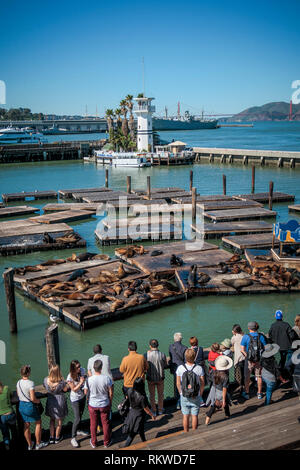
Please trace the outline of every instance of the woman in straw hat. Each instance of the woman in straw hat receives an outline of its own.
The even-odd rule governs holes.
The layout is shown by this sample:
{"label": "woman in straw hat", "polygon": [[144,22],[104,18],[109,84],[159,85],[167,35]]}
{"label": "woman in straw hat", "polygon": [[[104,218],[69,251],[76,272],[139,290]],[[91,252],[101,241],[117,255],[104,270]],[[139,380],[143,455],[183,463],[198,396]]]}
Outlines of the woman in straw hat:
{"label": "woman in straw hat", "polygon": [[224,409],[226,418],[230,418],[230,412],[229,407],[231,403],[230,397],[228,393],[229,375],[228,371],[233,365],[233,361],[229,356],[221,355],[215,359],[215,366],[216,370],[214,370],[212,380],[212,386],[210,390],[209,395],[206,402],[206,406],[211,406],[206,414],[206,419],[205,424],[209,425],[211,418],[212,414],[217,410]]}
{"label": "woman in straw hat", "polygon": [[280,346],[274,343],[271,344],[266,344],[264,351],[261,358],[262,373],[262,379],[265,384],[266,388],[266,392],[265,405],[270,405],[271,401],[272,394],[276,386],[276,383],[278,379],[283,383],[287,382],[282,379],[280,372],[280,368],[275,359],[275,354],[279,352]]}

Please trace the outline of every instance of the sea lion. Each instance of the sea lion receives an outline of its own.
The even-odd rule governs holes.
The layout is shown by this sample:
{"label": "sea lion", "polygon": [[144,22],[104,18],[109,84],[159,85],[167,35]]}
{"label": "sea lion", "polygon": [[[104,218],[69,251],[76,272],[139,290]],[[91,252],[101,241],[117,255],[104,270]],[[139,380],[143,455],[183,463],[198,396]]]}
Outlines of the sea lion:
{"label": "sea lion", "polygon": [[133,246],[133,249],[135,253],[139,255],[143,255],[143,254],[147,253],[147,252],[144,247],[143,245],[135,245],[137,246]]}
{"label": "sea lion", "polygon": [[228,267],[224,262],[220,262],[218,266],[220,267],[216,270],[216,273],[220,274],[224,274],[228,271]]}
{"label": "sea lion", "polygon": [[94,296],[94,294],[90,294],[78,292],[74,292],[71,294],[69,294],[65,296],[63,296],[64,298],[72,300],[93,300]]}
{"label": "sea lion", "polygon": [[241,260],[241,259],[240,255],[236,254],[235,254],[226,262],[229,263],[235,263]]}
{"label": "sea lion", "polygon": [[199,272],[198,279],[198,284],[205,284],[209,282],[211,278],[210,277],[208,274],[201,272]]}
{"label": "sea lion", "polygon": [[75,286],[78,292],[83,292],[87,290],[88,286],[88,285],[80,280],[79,280],[75,282]]}
{"label": "sea lion", "polygon": [[44,232],[42,241],[48,244],[53,243],[55,243],[55,239],[50,235],[49,234],[48,232]]}
{"label": "sea lion", "polygon": [[134,289],[129,288],[125,290],[123,294],[125,295],[123,296],[127,298],[134,294]]}
{"label": "sea lion", "polygon": [[125,276],[126,278],[126,273],[125,271],[122,263],[121,262],[117,272],[117,277],[120,279],[124,278]]}
{"label": "sea lion", "polygon": [[66,260],[67,261],[71,262],[75,261],[77,257],[76,253],[73,253],[70,258],[69,256]]}
{"label": "sea lion", "polygon": [[153,293],[149,292],[148,296],[149,294],[149,296],[152,300],[156,300],[160,302],[164,297],[161,293]]}
{"label": "sea lion", "polygon": [[249,286],[253,284],[253,282],[251,279],[247,279],[243,278],[245,279],[222,279],[222,283],[223,283],[228,286],[232,287],[238,291],[239,291],[244,287],[245,287]]}
{"label": "sea lion", "polygon": [[93,298],[93,302],[97,302],[101,301],[106,300],[106,296],[105,295],[101,293],[96,293],[98,294],[95,294]]}
{"label": "sea lion", "polygon": [[240,267],[238,265],[234,265],[231,269],[231,273],[235,274],[239,274],[241,271]]}
{"label": "sea lion", "polygon": [[98,254],[94,255],[92,259],[95,260],[93,259],[98,259],[107,261],[111,259],[109,255],[105,254]]}
{"label": "sea lion", "polygon": [[78,312],[75,313],[75,316],[79,316],[81,319],[84,315],[85,316],[92,314],[97,313],[100,311],[98,307],[97,306],[89,305],[88,305]]}
{"label": "sea lion", "polygon": [[78,300],[67,300],[61,301],[61,300],[58,302],[56,302],[56,305],[60,307],[74,307],[81,306],[83,305],[82,301]]}
{"label": "sea lion", "polygon": [[150,254],[150,256],[158,256],[163,254],[164,253],[160,250],[153,250]]}
{"label": "sea lion", "polygon": [[78,269],[76,270],[72,273],[70,275],[67,279],[67,281],[71,281],[77,279],[78,277],[82,277],[87,271],[84,269]]}
{"label": "sea lion", "polygon": [[131,289],[135,289],[141,285],[142,284],[142,280],[140,279],[136,279],[132,281],[129,285],[129,286]]}
{"label": "sea lion", "polygon": [[126,274],[132,275],[133,274],[139,274],[140,272],[139,270],[133,267],[129,266],[125,264],[123,264],[123,268]]}
{"label": "sea lion", "polygon": [[150,298],[151,297],[147,294],[143,294],[138,296],[138,301],[139,305],[145,304],[145,303],[149,302]]}
{"label": "sea lion", "polygon": [[116,249],[115,252],[116,255],[125,256],[127,254],[127,250],[129,249],[125,248],[118,248],[120,249]]}
{"label": "sea lion", "polygon": [[120,294],[122,291],[122,285],[118,284],[114,286],[112,286],[112,287],[116,294],[119,295],[120,295]]}
{"label": "sea lion", "polygon": [[75,260],[76,262],[80,262],[92,259],[95,255],[96,257],[96,253],[92,253],[86,252],[85,253],[81,253],[78,255],[77,256]]}
{"label": "sea lion", "polygon": [[257,255],[253,257],[255,258],[253,259],[257,260],[268,261],[272,261],[272,257],[271,256],[263,255]]}
{"label": "sea lion", "polygon": [[170,265],[182,266],[183,264],[183,260],[179,257],[174,254],[172,254],[170,260]]}
{"label": "sea lion", "polygon": [[190,288],[194,288],[196,286],[197,278],[197,266],[193,265],[192,265],[189,272],[188,276],[187,283]]}
{"label": "sea lion", "polygon": [[66,262],[66,260],[64,259],[51,259],[42,263],[40,263],[40,266],[50,266],[62,264]]}
{"label": "sea lion", "polygon": [[110,307],[110,312],[114,313],[116,310],[123,307],[125,303],[123,300],[119,299],[118,299],[112,303]]}
{"label": "sea lion", "polygon": [[128,301],[129,302],[125,304],[125,308],[133,307],[137,305],[138,305],[138,299],[137,297],[133,297]]}

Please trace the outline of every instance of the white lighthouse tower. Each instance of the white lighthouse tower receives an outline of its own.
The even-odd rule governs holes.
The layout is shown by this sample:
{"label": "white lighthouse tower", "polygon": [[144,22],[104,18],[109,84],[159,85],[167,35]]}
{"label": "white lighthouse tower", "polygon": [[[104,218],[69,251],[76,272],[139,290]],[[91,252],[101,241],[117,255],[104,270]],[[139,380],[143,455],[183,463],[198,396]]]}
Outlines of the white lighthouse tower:
{"label": "white lighthouse tower", "polygon": [[144,151],[153,152],[153,138],[152,119],[152,115],[155,111],[155,106],[151,105],[151,101],[155,98],[140,97],[142,98],[133,98],[136,102],[136,106],[134,111],[137,116],[137,145],[138,151]]}

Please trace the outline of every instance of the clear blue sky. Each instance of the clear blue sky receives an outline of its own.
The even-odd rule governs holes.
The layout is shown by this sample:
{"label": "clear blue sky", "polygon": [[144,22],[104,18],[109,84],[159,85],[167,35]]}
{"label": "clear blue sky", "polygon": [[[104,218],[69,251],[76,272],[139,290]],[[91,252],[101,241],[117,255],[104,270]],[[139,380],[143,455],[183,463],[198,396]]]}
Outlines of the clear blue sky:
{"label": "clear blue sky", "polygon": [[134,94],[143,91],[142,70],[142,56],[145,61],[145,93],[156,98],[155,102],[158,112],[162,112],[165,105],[169,106],[169,112],[175,112],[177,101],[181,101],[183,111],[189,104],[195,111],[203,109],[207,112],[238,112],[245,108],[273,101],[289,101],[292,91],[290,82],[300,78],[300,4],[299,0],[282,1],[272,0],[259,1],[159,0],[138,1],[130,0],[98,1],[57,0],[31,1],[10,1],[0,3],[1,30],[0,53],[0,80],[6,81],[7,93],[7,107],[29,107],[35,112],[66,114],[84,114],[86,105],[90,114],[94,114],[97,106],[99,115],[103,115],[106,108],[117,106],[120,99],[129,93]]}

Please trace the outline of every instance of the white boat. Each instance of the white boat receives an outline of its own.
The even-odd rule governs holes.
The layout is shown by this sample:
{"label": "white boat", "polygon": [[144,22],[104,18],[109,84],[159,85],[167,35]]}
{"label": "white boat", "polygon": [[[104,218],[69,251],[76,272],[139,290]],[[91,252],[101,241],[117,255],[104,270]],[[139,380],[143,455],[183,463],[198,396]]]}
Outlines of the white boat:
{"label": "white boat", "polygon": [[94,152],[98,163],[108,163],[114,166],[133,167],[137,168],[151,166],[151,163],[147,161],[147,153],[129,152],[116,152],[96,150]]}
{"label": "white boat", "polygon": [[10,127],[0,129],[0,144],[33,144],[46,143],[48,142],[41,133],[38,133],[32,130],[28,130],[25,128],[21,129]]}

